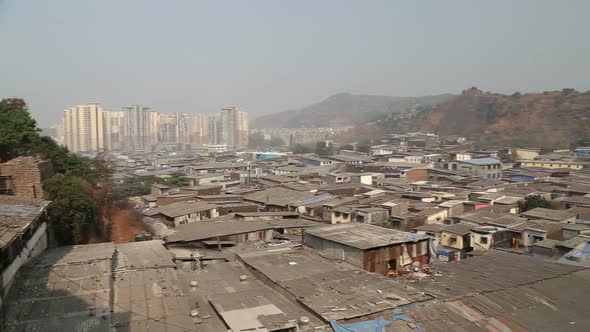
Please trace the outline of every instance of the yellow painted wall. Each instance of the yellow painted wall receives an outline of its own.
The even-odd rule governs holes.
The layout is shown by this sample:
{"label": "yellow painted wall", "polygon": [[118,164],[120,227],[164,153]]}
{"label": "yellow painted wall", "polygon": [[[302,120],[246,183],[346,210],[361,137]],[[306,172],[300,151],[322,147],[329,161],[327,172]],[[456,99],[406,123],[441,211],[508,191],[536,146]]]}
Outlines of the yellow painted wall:
{"label": "yellow painted wall", "polygon": [[583,168],[583,164],[573,164],[556,162],[536,161],[522,161],[521,163],[521,167],[538,167],[554,169],[563,168],[568,168],[578,170]]}
{"label": "yellow painted wall", "polygon": [[[458,249],[462,249],[463,247],[463,237],[455,234],[448,233],[443,231],[442,234],[441,240],[441,244],[444,246],[453,248]],[[457,237],[456,242],[452,243],[451,239],[453,235]]]}

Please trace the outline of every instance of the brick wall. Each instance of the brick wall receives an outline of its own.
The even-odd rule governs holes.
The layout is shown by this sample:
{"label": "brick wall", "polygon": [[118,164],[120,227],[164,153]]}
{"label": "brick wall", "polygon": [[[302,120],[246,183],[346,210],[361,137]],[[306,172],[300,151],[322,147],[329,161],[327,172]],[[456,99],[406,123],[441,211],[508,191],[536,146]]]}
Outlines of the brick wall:
{"label": "brick wall", "polygon": [[0,165],[0,175],[9,177],[8,186],[11,186],[14,195],[34,198],[42,198],[43,194],[42,186],[42,182],[53,175],[53,169],[51,163],[48,161],[32,157],[18,157],[1,164]]}

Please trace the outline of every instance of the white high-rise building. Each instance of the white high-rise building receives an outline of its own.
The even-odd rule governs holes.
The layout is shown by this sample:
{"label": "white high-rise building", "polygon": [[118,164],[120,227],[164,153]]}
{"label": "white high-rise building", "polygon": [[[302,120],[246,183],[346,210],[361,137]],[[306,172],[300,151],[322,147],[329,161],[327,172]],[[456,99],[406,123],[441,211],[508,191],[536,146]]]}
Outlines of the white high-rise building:
{"label": "white high-rise building", "polygon": [[207,126],[208,140],[208,144],[213,145],[225,144],[223,137],[222,123],[220,114],[211,114],[207,116]]}
{"label": "white high-rise building", "polygon": [[222,133],[221,135],[223,143],[221,144],[225,144],[230,148],[247,148],[248,142],[248,122],[247,113],[241,111],[236,107],[223,108],[220,113],[221,121]]}
{"label": "white high-rise building", "polygon": [[124,111],[111,111],[103,110],[104,144],[104,150],[119,150],[123,148],[124,134]]}
{"label": "white high-rise building", "polygon": [[127,151],[136,152],[144,152],[151,151],[151,143],[152,137],[150,131],[150,123],[151,113],[150,108],[139,105],[133,105],[131,106],[123,107],[124,116],[125,148]]}
{"label": "white high-rise building", "polygon": [[150,145],[154,145],[159,143],[159,134],[160,120],[161,114],[155,111],[151,111],[149,115],[149,123],[150,141]]}
{"label": "white high-rise building", "polygon": [[177,128],[176,130],[177,123],[175,115],[165,114],[160,114],[158,124],[158,143],[168,144],[172,144],[177,143]]}
{"label": "white high-rise building", "polygon": [[96,103],[80,105],[64,110],[64,144],[73,152],[93,152],[104,149],[104,142],[103,109]]}
{"label": "white high-rise building", "polygon": [[188,113],[175,113],[176,127],[175,126],[176,132],[176,143],[182,144],[186,144],[190,143],[191,125],[191,121]]}
{"label": "white high-rise building", "polygon": [[195,143],[200,145],[204,145],[208,143],[208,119],[207,115],[201,114],[197,114],[192,117],[191,124],[191,132],[190,136],[191,143]]}
{"label": "white high-rise building", "polygon": [[223,108],[218,114],[209,115],[207,119],[208,136],[209,138],[208,143],[216,145],[222,144],[228,146],[228,148],[241,149],[247,148],[248,142],[248,120],[247,113],[241,111],[235,107]]}

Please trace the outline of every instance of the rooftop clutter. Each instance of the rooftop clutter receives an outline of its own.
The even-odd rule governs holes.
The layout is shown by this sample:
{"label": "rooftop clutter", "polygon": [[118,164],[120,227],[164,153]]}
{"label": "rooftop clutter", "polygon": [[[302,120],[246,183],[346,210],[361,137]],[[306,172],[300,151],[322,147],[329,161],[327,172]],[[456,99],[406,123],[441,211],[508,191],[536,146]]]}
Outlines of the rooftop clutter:
{"label": "rooftop clutter", "polygon": [[[368,153],[341,151],[330,156],[282,154],[257,160],[255,153],[223,153],[223,160],[191,154],[161,155],[139,154],[114,164],[119,179],[148,176],[166,177],[181,171],[191,182],[185,186],[154,184],[149,193],[131,199],[150,226],[150,237],[156,240],[121,244],[110,243],[51,249],[29,262],[6,296],[8,327],[17,330],[26,330],[38,326],[57,327],[66,326],[75,331],[90,325],[117,330],[146,331],[174,330],[199,331],[343,331],[372,327],[383,331],[494,330],[589,330],[590,326],[586,313],[590,255],[590,171],[573,166],[588,163],[571,152],[532,155],[517,149],[478,149],[467,144],[452,144],[437,135],[416,134],[384,136],[384,145],[372,147]],[[7,215],[20,209],[13,206],[4,210]]]}

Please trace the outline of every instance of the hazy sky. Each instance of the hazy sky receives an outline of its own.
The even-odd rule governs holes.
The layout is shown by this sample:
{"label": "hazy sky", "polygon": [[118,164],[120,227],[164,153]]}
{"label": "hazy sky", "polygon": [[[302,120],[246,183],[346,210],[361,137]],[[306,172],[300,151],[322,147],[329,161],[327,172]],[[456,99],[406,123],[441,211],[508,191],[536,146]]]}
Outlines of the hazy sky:
{"label": "hazy sky", "polygon": [[253,116],[302,107],[336,93],[347,93],[412,96],[462,91],[472,85],[484,90],[504,93],[549,90],[571,87],[583,91],[590,89],[590,1],[495,0],[491,1],[419,1],[269,0],[215,1],[143,0],[0,0],[0,97],[23,96],[42,126],[57,122],[64,108],[87,102],[99,102],[108,108],[119,108],[125,104],[146,104],[162,112],[213,112],[224,106],[239,106]]}

